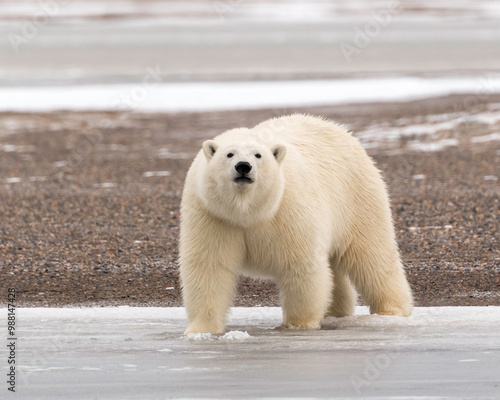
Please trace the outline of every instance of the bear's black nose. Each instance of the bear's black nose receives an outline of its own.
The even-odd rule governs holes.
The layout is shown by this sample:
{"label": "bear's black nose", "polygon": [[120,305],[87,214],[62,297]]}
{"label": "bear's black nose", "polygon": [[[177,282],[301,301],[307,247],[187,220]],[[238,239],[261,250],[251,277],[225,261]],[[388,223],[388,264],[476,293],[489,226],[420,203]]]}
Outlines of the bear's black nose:
{"label": "bear's black nose", "polygon": [[252,170],[252,166],[247,162],[238,162],[235,167],[235,168],[238,173],[243,175],[247,174]]}

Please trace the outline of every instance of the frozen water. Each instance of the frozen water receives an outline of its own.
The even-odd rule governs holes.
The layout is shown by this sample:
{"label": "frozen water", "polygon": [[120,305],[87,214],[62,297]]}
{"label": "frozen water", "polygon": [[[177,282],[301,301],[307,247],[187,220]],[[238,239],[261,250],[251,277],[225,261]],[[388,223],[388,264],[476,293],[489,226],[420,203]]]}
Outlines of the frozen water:
{"label": "frozen water", "polygon": [[[186,338],[182,334],[186,326],[186,314],[184,308],[36,308],[18,309],[16,322],[18,329],[16,399],[86,399],[247,398],[351,398],[357,396],[368,398],[498,398],[500,384],[500,307],[462,307],[416,308],[410,318],[369,315],[366,307],[358,307],[355,316],[344,318],[328,318],[320,331],[283,331],[273,329],[281,324],[281,310],[277,308],[232,308],[226,335],[199,334]],[[0,309],[0,324],[6,326],[7,309]],[[5,361],[0,368],[6,374],[7,365]]]}

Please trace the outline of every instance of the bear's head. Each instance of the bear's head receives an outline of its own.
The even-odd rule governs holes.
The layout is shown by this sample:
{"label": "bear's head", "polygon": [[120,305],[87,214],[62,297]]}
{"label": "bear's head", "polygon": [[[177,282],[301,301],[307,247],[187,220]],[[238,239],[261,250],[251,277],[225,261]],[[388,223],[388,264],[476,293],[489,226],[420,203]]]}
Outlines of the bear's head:
{"label": "bear's head", "polygon": [[272,218],[278,209],[284,190],[284,179],[281,166],[286,154],[286,147],[281,144],[268,145],[257,140],[251,141],[223,141],[209,140],[204,142],[202,148],[206,161],[206,167],[198,182],[198,192],[205,206],[214,215],[237,226],[247,227]]}

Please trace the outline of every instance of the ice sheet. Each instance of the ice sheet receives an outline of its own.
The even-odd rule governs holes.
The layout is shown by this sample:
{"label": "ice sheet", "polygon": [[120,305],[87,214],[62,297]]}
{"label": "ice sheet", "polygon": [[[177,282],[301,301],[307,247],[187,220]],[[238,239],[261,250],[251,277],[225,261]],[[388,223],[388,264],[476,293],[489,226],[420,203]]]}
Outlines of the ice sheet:
{"label": "ice sheet", "polygon": [[[226,335],[198,335],[200,340],[188,340],[181,334],[187,325],[184,308],[120,308],[34,308],[17,310],[17,399],[154,399],[177,398],[351,398],[360,396],[366,398],[497,398],[500,381],[497,368],[500,363],[500,307],[452,307],[416,308],[410,318],[369,315],[366,307],[357,307],[355,316],[343,318],[328,318],[320,331],[283,331],[273,329],[281,323],[281,308],[232,308]],[[7,309],[0,309],[0,324],[6,326]],[[1,373],[6,373],[8,365],[5,361],[0,367]]]}

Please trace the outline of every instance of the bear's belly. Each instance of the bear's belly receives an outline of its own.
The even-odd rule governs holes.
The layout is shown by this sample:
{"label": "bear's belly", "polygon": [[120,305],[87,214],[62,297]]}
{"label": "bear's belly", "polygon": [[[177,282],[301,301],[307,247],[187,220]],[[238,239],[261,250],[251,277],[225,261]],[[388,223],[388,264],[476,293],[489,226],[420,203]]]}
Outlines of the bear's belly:
{"label": "bear's belly", "polygon": [[288,219],[282,218],[275,219],[272,223],[263,224],[244,231],[244,238],[246,249],[245,261],[242,266],[241,273],[252,277],[277,280],[292,269],[300,268],[302,264],[316,263],[317,257],[330,260],[344,248],[347,236],[342,228],[348,224],[327,223],[332,218],[325,210],[321,219],[315,221],[312,215],[308,215],[306,220],[300,220],[300,214]]}
{"label": "bear's belly", "polygon": [[313,254],[317,253],[318,239],[317,241],[318,233],[310,231],[307,235],[286,235],[280,234],[276,231],[280,227],[272,226],[264,226],[249,230],[245,234],[246,253],[245,260],[242,267],[242,273],[248,276],[267,279],[279,279],[289,268],[297,268],[297,264],[301,264],[309,260]]}
{"label": "bear's belly", "polygon": [[[248,231],[245,236],[246,250],[246,256],[242,268],[241,273],[251,277],[263,279],[275,279],[279,277],[283,268],[283,265],[287,263],[287,257],[279,256],[288,253],[286,246],[291,246],[293,243],[284,243],[271,234],[271,236],[259,229]],[[265,238],[274,237],[270,240]]]}
{"label": "bear's belly", "polygon": [[246,262],[243,266],[240,272],[241,274],[252,278],[268,280],[275,280],[276,276],[268,269],[258,265]]}

